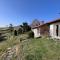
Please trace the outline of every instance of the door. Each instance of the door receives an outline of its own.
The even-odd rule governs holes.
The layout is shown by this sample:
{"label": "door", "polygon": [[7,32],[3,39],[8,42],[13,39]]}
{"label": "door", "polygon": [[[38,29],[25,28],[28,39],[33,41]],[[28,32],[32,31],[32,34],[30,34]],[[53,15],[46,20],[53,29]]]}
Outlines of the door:
{"label": "door", "polygon": [[59,30],[59,25],[56,25],[56,36],[58,36]]}

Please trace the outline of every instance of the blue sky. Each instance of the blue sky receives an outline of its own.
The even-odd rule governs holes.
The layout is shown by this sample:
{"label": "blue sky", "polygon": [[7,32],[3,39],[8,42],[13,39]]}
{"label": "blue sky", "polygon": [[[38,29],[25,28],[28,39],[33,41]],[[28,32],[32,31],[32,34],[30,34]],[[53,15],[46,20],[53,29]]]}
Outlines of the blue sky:
{"label": "blue sky", "polygon": [[14,25],[19,25],[23,23],[21,22],[28,22],[29,24],[35,19],[43,20],[43,21],[47,22],[55,19],[60,18],[60,13],[59,15],[60,11],[60,0],[0,0],[0,27],[6,26],[10,24],[11,23]]}

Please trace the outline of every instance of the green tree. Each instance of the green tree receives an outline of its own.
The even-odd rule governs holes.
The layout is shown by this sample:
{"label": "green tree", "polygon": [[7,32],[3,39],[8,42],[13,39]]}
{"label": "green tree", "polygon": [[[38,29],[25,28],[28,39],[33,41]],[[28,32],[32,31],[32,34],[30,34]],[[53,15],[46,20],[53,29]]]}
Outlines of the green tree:
{"label": "green tree", "polygon": [[27,32],[31,30],[31,27],[27,24],[29,23],[25,22],[23,24],[23,28],[24,32]]}
{"label": "green tree", "polygon": [[9,26],[9,30],[11,34],[13,33],[14,29],[13,25],[11,23]]}

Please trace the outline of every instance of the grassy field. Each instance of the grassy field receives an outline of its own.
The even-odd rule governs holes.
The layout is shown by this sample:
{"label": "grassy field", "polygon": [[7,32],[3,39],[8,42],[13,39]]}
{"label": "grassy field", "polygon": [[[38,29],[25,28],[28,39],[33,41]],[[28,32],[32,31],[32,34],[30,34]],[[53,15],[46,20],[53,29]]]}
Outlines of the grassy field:
{"label": "grassy field", "polygon": [[26,39],[26,34],[23,34],[19,36],[14,36],[8,33],[6,34],[5,34],[7,39],[1,42],[0,43],[0,56],[9,48],[14,46],[20,44],[20,38],[25,39]]}
{"label": "grassy field", "polygon": [[35,38],[27,39],[26,38],[27,35],[25,34],[18,36],[12,36],[7,34],[7,40],[2,42],[0,42],[0,57],[2,53],[3,54],[7,49],[7,48],[12,47],[18,44],[20,44],[20,39],[20,38],[25,39],[22,43],[21,41],[21,43],[23,46],[23,51],[22,49],[23,55],[21,56],[24,56],[24,60],[60,60],[60,41],[58,40],[54,40],[45,38],[41,38],[33,39]]}
{"label": "grassy field", "polygon": [[60,42],[59,41],[55,41],[51,39],[50,40],[46,38],[41,38],[37,39],[31,39],[30,43],[27,43],[29,44],[25,46],[24,44],[25,50],[24,48],[25,54],[25,56],[26,60],[60,60]]}
{"label": "grassy field", "polygon": [[16,36],[12,36],[8,34],[6,35],[7,37],[6,36],[7,39],[1,42],[0,43],[0,57],[7,49],[8,48],[13,47],[15,45],[19,44],[19,39],[18,41],[17,36],[15,37]]}

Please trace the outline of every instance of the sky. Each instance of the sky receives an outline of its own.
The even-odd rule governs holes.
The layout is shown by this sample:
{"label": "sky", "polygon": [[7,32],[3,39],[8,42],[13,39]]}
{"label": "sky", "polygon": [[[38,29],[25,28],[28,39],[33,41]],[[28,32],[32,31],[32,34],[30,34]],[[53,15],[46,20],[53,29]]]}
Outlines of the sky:
{"label": "sky", "polygon": [[0,0],[0,27],[8,26],[9,24],[13,24],[15,26],[22,24],[24,22],[28,22],[30,25],[34,19],[38,19],[38,20],[47,22],[50,21],[60,18],[60,13],[59,15],[60,11],[60,0]]}

